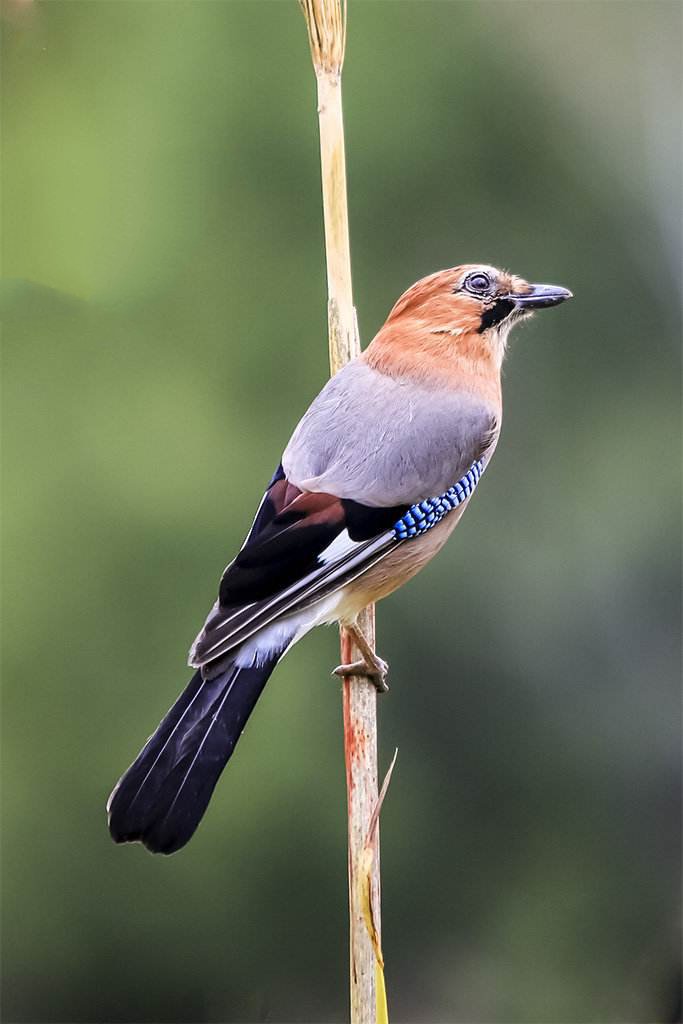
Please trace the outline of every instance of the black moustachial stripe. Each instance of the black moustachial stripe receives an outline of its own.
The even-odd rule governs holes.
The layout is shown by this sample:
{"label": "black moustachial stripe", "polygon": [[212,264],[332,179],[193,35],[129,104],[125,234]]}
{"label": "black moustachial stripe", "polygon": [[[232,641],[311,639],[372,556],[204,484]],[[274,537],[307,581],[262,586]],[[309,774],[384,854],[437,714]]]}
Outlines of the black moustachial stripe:
{"label": "black moustachial stripe", "polygon": [[478,329],[478,333],[482,333],[501,322],[513,311],[515,303],[509,299],[502,298],[495,301],[493,305],[487,308],[482,312],[480,325]]}

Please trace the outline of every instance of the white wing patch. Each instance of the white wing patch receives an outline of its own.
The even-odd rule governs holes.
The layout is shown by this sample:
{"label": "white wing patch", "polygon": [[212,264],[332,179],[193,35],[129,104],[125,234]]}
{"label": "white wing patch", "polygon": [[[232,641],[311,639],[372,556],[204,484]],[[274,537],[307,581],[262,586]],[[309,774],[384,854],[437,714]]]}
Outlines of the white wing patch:
{"label": "white wing patch", "polygon": [[352,552],[355,548],[359,547],[362,542],[352,541],[346,529],[339,533],[334,539],[318,556],[320,564],[326,565],[339,560],[345,557]]}

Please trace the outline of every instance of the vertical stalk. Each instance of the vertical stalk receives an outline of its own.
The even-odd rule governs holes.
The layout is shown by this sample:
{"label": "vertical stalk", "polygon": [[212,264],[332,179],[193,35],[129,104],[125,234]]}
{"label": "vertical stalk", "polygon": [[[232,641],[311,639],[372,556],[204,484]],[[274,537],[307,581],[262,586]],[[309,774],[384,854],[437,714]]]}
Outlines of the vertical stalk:
{"label": "vertical stalk", "polygon": [[[377,977],[374,951],[365,921],[363,906],[363,892],[360,882],[360,860],[369,831],[370,820],[378,800],[376,692],[375,685],[363,677],[346,677],[343,682],[342,692],[348,815],[348,868],[350,935],[350,988],[351,1024],[375,1024],[377,1017]],[[370,880],[373,923],[381,946],[379,834],[377,824],[376,845]],[[342,663],[354,662],[360,656],[349,636],[341,630]],[[359,620],[366,636],[374,642],[374,607],[367,607]]]}
{"label": "vertical stalk", "polygon": [[[307,24],[317,84],[328,295],[328,320],[330,367],[332,375],[361,351],[352,296],[341,79],[345,39],[346,0],[300,0]],[[343,715],[348,814],[348,866],[350,933],[350,1024],[377,1024],[377,1004],[375,955],[364,917],[360,861],[378,799],[376,690],[373,682],[362,676],[343,679]],[[380,919],[380,885],[378,838],[370,881],[374,925],[379,939]],[[341,629],[341,655],[343,664],[359,660],[362,656],[347,633]],[[375,641],[374,608],[368,607],[361,615],[359,624],[372,645]]]}

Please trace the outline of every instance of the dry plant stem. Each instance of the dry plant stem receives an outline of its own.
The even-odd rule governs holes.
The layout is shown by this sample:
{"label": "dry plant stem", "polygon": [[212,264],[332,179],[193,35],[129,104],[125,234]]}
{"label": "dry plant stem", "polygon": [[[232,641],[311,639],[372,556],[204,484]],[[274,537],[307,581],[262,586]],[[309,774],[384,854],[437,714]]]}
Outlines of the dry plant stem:
{"label": "dry plant stem", "polygon": [[333,375],[353,358],[361,353],[352,296],[348,216],[346,194],[346,175],[340,73],[319,71],[317,75],[323,202],[328,291],[329,342],[330,346],[330,370]]}
{"label": "dry plant stem", "polygon": [[[359,862],[370,827],[370,822],[378,799],[376,706],[377,692],[373,683],[364,677],[348,677],[343,680],[342,692],[348,813],[348,863],[350,931],[350,986],[351,1024],[376,1024],[376,990],[375,955],[364,917],[362,902],[362,888],[359,884]],[[378,831],[371,878],[371,898],[375,927],[381,945],[379,836]],[[342,630],[341,639],[341,660],[347,664],[357,659],[359,653],[350,636]],[[374,610],[371,606],[360,615],[359,623],[366,637],[374,643]]]}
{"label": "dry plant stem", "polygon": [[[350,939],[350,986],[351,1024],[374,1024],[376,1017],[375,965],[374,953],[363,915],[358,877],[358,866],[373,810],[378,798],[376,691],[374,684],[365,676],[345,678],[343,682],[343,711],[348,810],[348,852]],[[335,72],[318,71],[317,76],[329,306],[330,369],[333,374],[361,351],[352,299],[343,124],[340,75]],[[372,896],[378,932],[380,925],[379,839],[373,867]],[[341,664],[349,664],[363,658],[348,634],[341,630]],[[360,615],[358,625],[374,649],[375,643],[374,608],[369,607]]]}
{"label": "dry plant stem", "polygon": [[[360,858],[378,796],[376,690],[373,682],[363,676],[346,678],[343,682],[343,711],[348,810],[348,859],[350,927],[350,1024],[376,1024],[375,956],[363,915],[361,887],[358,883]],[[361,352],[352,295],[341,91],[341,63],[340,59],[337,67],[328,68],[316,63],[328,288],[328,312],[331,373],[335,373],[346,363]],[[380,928],[379,839],[370,883],[377,932]],[[341,630],[341,656],[343,665],[355,662],[362,657],[349,635]],[[369,607],[360,615],[358,625],[373,647],[375,642],[374,608]]]}

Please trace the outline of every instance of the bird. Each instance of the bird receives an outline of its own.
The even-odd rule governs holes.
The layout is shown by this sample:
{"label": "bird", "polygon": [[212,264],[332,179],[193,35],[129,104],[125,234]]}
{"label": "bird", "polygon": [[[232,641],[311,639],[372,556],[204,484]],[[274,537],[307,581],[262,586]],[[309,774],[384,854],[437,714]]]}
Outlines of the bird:
{"label": "bird", "polygon": [[244,543],[221,577],[217,599],[190,650],[189,663],[196,673],[111,793],[107,806],[109,832],[116,843],[140,842],[153,853],[172,854],[188,843],[202,818],[220,776],[271,673],[292,645],[317,625],[339,622],[349,629],[363,660],[336,668],[337,676],[365,673],[381,691],[386,689],[387,666],[360,630],[357,619],[362,608],[389,595],[416,574],[440,550],[459,521],[496,449],[502,422],[501,368],[511,329],[534,312],[573,297],[565,287],[533,283],[485,264],[466,264],[424,276],[401,295],[369,346],[328,380],[297,425],[261,501]]}

